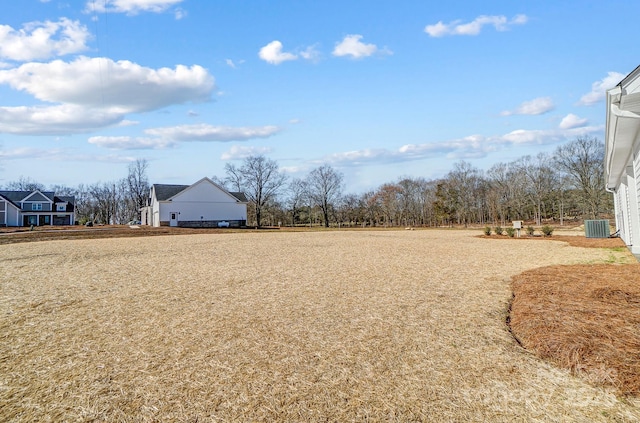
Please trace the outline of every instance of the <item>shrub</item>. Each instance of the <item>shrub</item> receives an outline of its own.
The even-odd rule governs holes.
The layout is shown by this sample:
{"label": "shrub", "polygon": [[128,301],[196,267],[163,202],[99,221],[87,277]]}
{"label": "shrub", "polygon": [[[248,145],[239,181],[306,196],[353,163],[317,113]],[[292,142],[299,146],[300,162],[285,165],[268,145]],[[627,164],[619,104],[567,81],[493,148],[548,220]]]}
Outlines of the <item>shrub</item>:
{"label": "shrub", "polygon": [[529,226],[525,229],[527,230],[527,234],[530,236],[534,236],[535,230],[535,228],[533,226]]}
{"label": "shrub", "polygon": [[491,235],[491,228],[488,226],[487,225],[484,229],[484,234],[488,236]]}
{"label": "shrub", "polygon": [[503,228],[499,226],[496,226],[494,230],[494,232],[498,235],[502,235],[503,233]]}
{"label": "shrub", "polygon": [[554,228],[548,225],[546,225],[541,228],[541,232],[542,232],[544,236],[552,236],[552,234],[554,230]]}
{"label": "shrub", "polygon": [[508,227],[507,229],[506,227],[506,232],[508,236],[513,238],[515,234],[516,230],[516,229],[512,227]]}

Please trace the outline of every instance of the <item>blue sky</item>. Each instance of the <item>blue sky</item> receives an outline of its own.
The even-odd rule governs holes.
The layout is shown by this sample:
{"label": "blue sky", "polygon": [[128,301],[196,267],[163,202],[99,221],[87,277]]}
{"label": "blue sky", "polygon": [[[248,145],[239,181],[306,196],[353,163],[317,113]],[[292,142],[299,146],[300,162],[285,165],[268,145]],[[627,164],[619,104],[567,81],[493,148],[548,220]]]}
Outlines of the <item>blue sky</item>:
{"label": "blue sky", "polygon": [[224,176],[225,163],[238,163],[249,154],[263,154],[277,161],[282,170],[295,177],[303,177],[315,167],[328,163],[344,174],[347,192],[361,192],[405,176],[433,179],[446,175],[456,161],[464,160],[481,169],[526,155],[549,152],[580,135],[604,137],[605,93],[640,63],[640,55],[632,40],[640,5],[638,1],[359,1],[66,0],[26,0],[3,7],[0,17],[0,186],[24,176],[47,185],[60,184],[73,186],[124,178],[129,162],[146,158],[151,183],[192,183],[205,176]]}

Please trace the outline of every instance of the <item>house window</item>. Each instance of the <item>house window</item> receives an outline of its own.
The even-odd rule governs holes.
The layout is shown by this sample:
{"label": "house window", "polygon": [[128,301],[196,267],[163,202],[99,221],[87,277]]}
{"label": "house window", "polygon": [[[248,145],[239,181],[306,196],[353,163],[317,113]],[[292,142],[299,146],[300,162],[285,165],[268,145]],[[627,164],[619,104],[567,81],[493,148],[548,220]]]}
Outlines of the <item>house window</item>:
{"label": "house window", "polygon": [[32,210],[35,211],[41,211],[42,209],[42,203],[32,203]]}
{"label": "house window", "polygon": [[58,204],[57,207],[57,211],[64,211],[62,212],[66,211],[66,205],[62,204]]}

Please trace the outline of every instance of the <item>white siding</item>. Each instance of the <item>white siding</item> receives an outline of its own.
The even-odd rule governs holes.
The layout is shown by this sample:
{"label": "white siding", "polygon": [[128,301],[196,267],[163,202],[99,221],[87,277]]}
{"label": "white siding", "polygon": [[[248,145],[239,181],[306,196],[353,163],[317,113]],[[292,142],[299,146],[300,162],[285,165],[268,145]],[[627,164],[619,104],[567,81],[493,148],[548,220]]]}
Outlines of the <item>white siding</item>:
{"label": "white siding", "polygon": [[247,216],[246,209],[246,204],[238,202],[236,198],[225,191],[206,177],[177,194],[168,201],[157,202],[154,191],[150,192],[152,198],[150,218],[152,226],[160,226],[161,222],[169,223],[171,213],[178,213],[178,222],[195,222],[238,221],[246,221]]}
{"label": "white siding", "polygon": [[630,162],[626,174],[620,187],[625,186],[625,197],[626,205],[625,209],[626,237],[625,241],[627,245],[631,247],[631,251],[635,254],[640,254],[640,219],[638,191],[637,177],[634,174],[632,163]]}
{"label": "white siding", "polygon": [[636,187],[636,198],[640,198],[640,155],[638,155],[637,150],[634,154],[633,167],[633,173],[635,181]]}
{"label": "white siding", "polygon": [[234,203],[210,202],[201,201],[183,202],[174,201],[174,202],[161,203],[160,212],[160,221],[169,221],[171,212],[180,212],[178,221],[201,221],[236,220],[246,220],[246,205]]}
{"label": "white siding", "polygon": [[207,180],[202,180],[200,181],[174,196],[172,202],[191,203],[237,203],[236,199],[225,192]]}
{"label": "white siding", "polygon": [[614,202],[616,217],[616,227],[619,232],[620,237],[628,246],[627,237],[627,233],[628,233],[626,221],[626,214],[628,209],[627,202],[626,185],[620,185],[619,189],[614,195]]}

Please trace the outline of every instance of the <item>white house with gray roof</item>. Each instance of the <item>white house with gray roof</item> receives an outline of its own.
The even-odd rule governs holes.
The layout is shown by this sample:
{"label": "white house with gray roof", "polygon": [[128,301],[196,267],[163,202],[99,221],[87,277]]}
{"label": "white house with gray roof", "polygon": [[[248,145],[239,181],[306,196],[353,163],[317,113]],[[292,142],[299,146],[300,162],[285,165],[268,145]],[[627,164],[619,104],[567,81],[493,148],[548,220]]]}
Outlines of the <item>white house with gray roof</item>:
{"label": "white house with gray roof", "polygon": [[71,225],[75,224],[75,196],[57,196],[54,192],[35,190],[33,191],[0,191],[0,227],[38,226]]}
{"label": "white house with gray roof", "polygon": [[210,179],[205,177],[191,185],[178,185],[156,184],[151,185],[147,206],[141,210],[141,224],[157,227],[162,226],[187,227],[218,227],[222,226],[241,227],[246,225],[247,213],[247,199],[243,193],[228,191]]}
{"label": "white house with gray roof", "polygon": [[635,255],[640,254],[640,66],[628,75],[615,87],[607,91],[607,100],[605,144],[605,181],[607,190],[614,194],[615,216],[616,226],[620,236]]}

